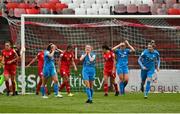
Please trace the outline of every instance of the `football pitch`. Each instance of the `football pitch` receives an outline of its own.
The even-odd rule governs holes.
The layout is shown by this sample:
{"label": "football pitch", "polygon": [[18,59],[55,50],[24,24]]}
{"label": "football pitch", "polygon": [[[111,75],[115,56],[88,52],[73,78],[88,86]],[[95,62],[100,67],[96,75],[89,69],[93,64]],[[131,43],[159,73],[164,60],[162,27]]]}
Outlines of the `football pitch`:
{"label": "football pitch", "polygon": [[124,96],[114,96],[114,93],[110,93],[108,97],[103,96],[103,92],[96,92],[95,91],[93,104],[86,104],[85,102],[87,99],[86,94],[81,92],[77,92],[73,97],[69,97],[65,94],[63,94],[64,98],[56,98],[52,95],[50,95],[48,99],[42,99],[40,95],[39,96],[35,95],[28,95],[10,96],[8,97],[4,95],[0,95],[0,113],[5,113],[3,112],[10,113],[48,113],[46,112],[53,113],[57,113],[55,112],[62,113],[109,113],[118,113],[122,112],[124,113],[128,112],[139,113],[147,112],[152,113],[163,113],[180,112],[180,94],[178,93],[172,94],[174,93],[167,93],[169,94],[161,93],[157,94],[153,93],[149,94],[149,98],[148,99],[144,99],[143,97],[143,93],[129,93]]}

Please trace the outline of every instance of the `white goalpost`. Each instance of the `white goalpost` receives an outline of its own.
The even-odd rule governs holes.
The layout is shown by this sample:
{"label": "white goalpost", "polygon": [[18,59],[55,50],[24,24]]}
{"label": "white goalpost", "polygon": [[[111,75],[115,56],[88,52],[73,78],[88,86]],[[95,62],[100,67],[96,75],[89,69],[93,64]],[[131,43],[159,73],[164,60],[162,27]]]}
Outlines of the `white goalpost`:
{"label": "white goalpost", "polygon": [[[180,38],[180,24],[172,22],[175,21],[180,22],[180,16],[156,15],[108,15],[110,16],[104,15],[21,15],[20,38],[17,37],[17,43],[19,40],[21,47],[21,60],[20,75],[22,79],[22,94],[25,94],[26,92],[34,92],[35,88],[32,83],[35,82],[30,81],[29,89],[27,90],[27,75],[37,74],[37,68],[35,65],[27,70],[26,67],[26,63],[37,54],[38,51],[43,50],[48,43],[52,42],[58,45],[59,48],[65,49],[67,44],[72,44],[75,48],[75,59],[80,69],[81,69],[81,63],[78,62],[78,58],[83,50],[85,44],[89,44],[93,46],[95,51],[98,55],[97,62],[97,77],[95,83],[96,90],[99,91],[103,88],[101,82],[103,77],[102,74],[103,62],[101,46],[105,43],[111,47],[117,44],[127,38],[130,42],[136,49],[136,53],[130,56],[129,62],[130,72],[130,83],[127,87],[130,92],[137,92],[139,88],[140,82],[139,66],[137,63],[137,58],[146,45],[150,40],[155,40],[157,43],[157,48],[160,52],[162,58],[161,71],[158,76],[158,80],[162,81],[162,85],[155,85],[155,91],[162,92],[160,91],[166,92],[173,91],[171,92],[180,91],[180,87],[174,87],[180,85],[180,78],[177,76],[180,75],[180,70],[178,70],[180,67],[180,53],[176,53],[180,50],[180,40],[177,38]],[[83,89],[82,79],[76,77],[73,71],[71,82],[72,80],[71,85],[74,91],[79,91],[79,88]],[[175,74],[171,77],[167,75],[173,73]],[[32,79],[37,80],[34,76],[28,79]],[[165,74],[165,79],[162,78]],[[158,89],[162,86],[161,90]],[[169,49],[165,49],[169,46]],[[172,90],[167,90],[170,88]],[[55,57],[58,58],[58,55]],[[167,85],[164,84],[167,82]]]}

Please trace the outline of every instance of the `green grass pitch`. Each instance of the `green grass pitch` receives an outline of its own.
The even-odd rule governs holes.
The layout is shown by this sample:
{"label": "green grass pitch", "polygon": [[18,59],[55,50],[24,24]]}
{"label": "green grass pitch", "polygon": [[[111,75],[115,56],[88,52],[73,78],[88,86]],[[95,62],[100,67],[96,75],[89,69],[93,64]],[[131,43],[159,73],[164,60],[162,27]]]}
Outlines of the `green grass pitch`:
{"label": "green grass pitch", "polygon": [[114,93],[110,93],[108,97],[104,97],[102,92],[95,92],[94,97],[94,103],[92,104],[87,104],[85,103],[86,99],[87,98],[85,93],[80,92],[76,93],[73,93],[76,95],[72,97],[68,97],[65,93],[63,98],[56,98],[52,95],[47,99],[42,99],[40,95],[38,96],[34,95],[14,96],[10,96],[8,97],[4,95],[0,95],[0,113],[6,112],[7,113],[16,113],[25,112],[30,113],[28,112],[38,113],[49,112],[53,113],[57,112],[61,113],[72,113],[70,112],[79,113],[86,113],[95,112],[99,113],[108,112],[112,113],[115,112],[132,112],[137,113],[142,112],[157,112],[161,113],[180,112],[180,95],[179,93],[173,94],[167,94],[163,93],[157,94],[149,94],[149,98],[148,99],[144,99],[143,97],[143,93],[129,93],[124,96],[114,96]]}

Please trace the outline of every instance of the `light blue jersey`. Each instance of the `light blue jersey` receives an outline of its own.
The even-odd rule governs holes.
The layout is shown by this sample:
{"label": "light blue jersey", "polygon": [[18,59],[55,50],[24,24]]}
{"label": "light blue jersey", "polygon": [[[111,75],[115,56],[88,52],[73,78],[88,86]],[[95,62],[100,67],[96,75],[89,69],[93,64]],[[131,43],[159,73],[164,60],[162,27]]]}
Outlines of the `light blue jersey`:
{"label": "light blue jersey", "polygon": [[49,77],[57,75],[56,74],[55,64],[54,57],[50,57],[48,56],[50,52],[46,50],[44,52],[44,64],[43,71],[44,77]]}
{"label": "light blue jersey", "polygon": [[151,69],[155,69],[157,63],[157,65],[158,69],[160,65],[160,56],[158,51],[156,50],[155,50],[152,52],[151,52],[147,49],[145,49],[141,54],[138,60],[139,66],[140,64],[141,68],[145,67],[150,70]]}
{"label": "light blue jersey", "polygon": [[96,71],[95,69],[96,57],[95,53],[91,52],[90,54],[92,58],[93,56],[95,59],[94,61],[90,61],[89,57],[90,56],[86,55],[83,61],[83,69],[82,70],[83,80],[88,80],[93,81],[95,79],[95,75]]}
{"label": "light blue jersey", "polygon": [[127,48],[123,50],[119,49],[115,50],[116,58],[116,67],[117,73],[118,75],[123,74],[128,74],[129,70],[128,69],[128,58],[130,53],[130,49]]}
{"label": "light blue jersey", "polygon": [[[156,66],[156,64],[159,69],[160,65],[160,56],[158,51],[156,50],[155,50],[152,52],[151,52],[147,49],[145,49],[141,54],[138,60],[139,65],[140,65],[142,70],[141,71],[141,77],[143,81],[145,81],[147,77],[152,78],[152,76],[153,76],[155,72]],[[144,67],[148,68],[145,70],[144,71],[143,67]]]}
{"label": "light blue jersey", "polygon": [[115,50],[115,52],[117,60],[116,65],[119,66],[127,66],[128,64],[128,57],[130,53],[130,49],[127,49],[127,48],[123,50],[119,49]]}

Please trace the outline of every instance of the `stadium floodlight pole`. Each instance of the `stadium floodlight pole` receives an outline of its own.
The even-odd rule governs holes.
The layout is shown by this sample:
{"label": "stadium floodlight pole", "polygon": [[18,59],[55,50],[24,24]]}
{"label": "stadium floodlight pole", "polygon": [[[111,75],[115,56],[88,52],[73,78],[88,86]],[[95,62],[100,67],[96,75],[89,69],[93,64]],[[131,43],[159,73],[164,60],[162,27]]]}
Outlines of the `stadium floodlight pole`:
{"label": "stadium floodlight pole", "polygon": [[21,69],[22,83],[22,94],[25,94],[26,83],[25,80],[25,17],[23,16],[21,16],[21,62],[22,60],[21,65]]}

